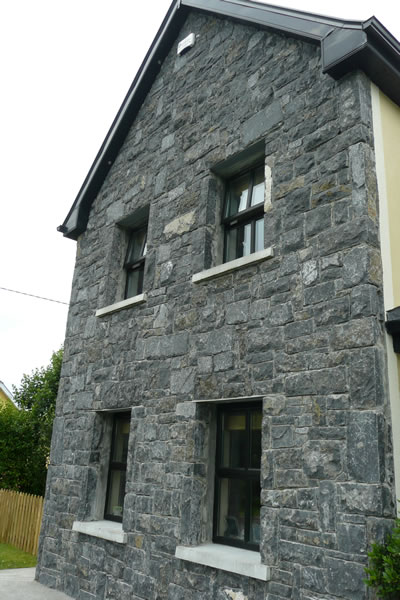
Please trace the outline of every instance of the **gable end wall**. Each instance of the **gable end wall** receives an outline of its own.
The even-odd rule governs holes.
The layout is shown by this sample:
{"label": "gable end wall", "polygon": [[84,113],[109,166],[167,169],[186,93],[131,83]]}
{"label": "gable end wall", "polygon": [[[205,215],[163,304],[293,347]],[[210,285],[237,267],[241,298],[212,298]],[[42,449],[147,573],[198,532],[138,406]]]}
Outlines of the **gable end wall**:
{"label": "gable end wall", "polygon": [[[93,206],[86,231],[79,240],[48,481],[38,569],[38,580],[80,599],[250,600],[367,599],[363,578],[368,545],[388,528],[394,513],[391,452],[387,422],[381,266],[369,80],[359,72],[337,82],[321,72],[319,48],[291,38],[191,12],[177,41],[194,31],[198,36],[194,49],[179,58],[173,46]],[[175,559],[176,545],[194,545],[210,539],[210,460],[212,409],[193,400],[263,395],[264,399],[262,475],[262,561],[271,567],[271,581],[263,582]],[[265,240],[275,251],[272,259],[200,284],[190,282],[193,274],[218,264],[223,182],[210,169],[260,140],[265,140],[265,162],[272,174],[271,202],[265,217]],[[133,407],[124,519],[126,546],[70,531],[74,520],[91,520],[101,461],[102,418],[94,411]],[[123,233],[115,224],[147,205],[150,213],[144,288],[147,302],[99,319],[94,311],[119,300]]]}

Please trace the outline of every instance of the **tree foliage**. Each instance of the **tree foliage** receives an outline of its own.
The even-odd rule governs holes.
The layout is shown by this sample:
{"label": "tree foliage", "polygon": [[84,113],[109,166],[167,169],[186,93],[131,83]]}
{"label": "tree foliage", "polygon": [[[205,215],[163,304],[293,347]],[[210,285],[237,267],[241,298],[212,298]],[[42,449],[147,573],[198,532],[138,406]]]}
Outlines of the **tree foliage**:
{"label": "tree foliage", "polygon": [[52,426],[55,414],[55,406],[59,383],[63,351],[61,349],[52,355],[50,364],[46,367],[33,371],[31,375],[24,375],[18,388],[13,389],[14,399],[21,410],[17,410],[14,406],[8,406],[0,411],[0,488],[13,490],[40,495],[44,494],[47,470],[47,465],[50,449]]}

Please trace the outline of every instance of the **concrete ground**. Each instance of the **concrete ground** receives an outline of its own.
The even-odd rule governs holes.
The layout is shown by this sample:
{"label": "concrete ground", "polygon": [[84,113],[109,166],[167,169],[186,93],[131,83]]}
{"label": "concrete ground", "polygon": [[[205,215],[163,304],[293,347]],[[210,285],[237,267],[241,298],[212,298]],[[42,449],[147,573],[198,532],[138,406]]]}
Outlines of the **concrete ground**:
{"label": "concrete ground", "polygon": [[35,568],[22,568],[18,569],[14,569],[0,570],[0,600],[71,600],[70,597],[61,592],[53,590],[34,581],[35,572]]}

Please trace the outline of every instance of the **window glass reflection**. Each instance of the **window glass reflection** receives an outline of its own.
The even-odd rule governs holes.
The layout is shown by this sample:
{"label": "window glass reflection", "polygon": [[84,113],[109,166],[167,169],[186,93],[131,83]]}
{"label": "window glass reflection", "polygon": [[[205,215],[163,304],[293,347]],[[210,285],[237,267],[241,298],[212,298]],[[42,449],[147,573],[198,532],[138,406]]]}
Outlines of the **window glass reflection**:
{"label": "window glass reflection", "polygon": [[264,179],[264,170],[265,169],[261,168],[256,170],[254,177],[253,189],[252,194],[251,202],[251,206],[256,206],[254,205],[260,204],[264,202],[264,190],[265,186]]}
{"label": "window glass reflection", "polygon": [[222,464],[224,467],[237,468],[245,467],[246,465],[245,447],[246,443],[246,423],[244,414],[227,414],[223,416],[223,430],[222,453]]}
{"label": "window glass reflection", "polygon": [[220,499],[219,512],[218,535],[228,538],[244,541],[245,529],[246,495],[246,482],[241,480],[224,478],[220,480]]}

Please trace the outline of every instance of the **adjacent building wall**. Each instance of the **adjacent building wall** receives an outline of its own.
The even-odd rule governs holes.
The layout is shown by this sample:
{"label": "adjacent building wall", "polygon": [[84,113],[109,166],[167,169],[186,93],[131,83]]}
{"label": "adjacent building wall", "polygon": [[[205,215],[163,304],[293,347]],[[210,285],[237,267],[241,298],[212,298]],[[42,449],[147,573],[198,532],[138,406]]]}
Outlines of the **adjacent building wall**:
{"label": "adjacent building wall", "polygon": [[[400,306],[400,174],[400,108],[384,95],[376,86],[372,84],[375,147],[380,205],[380,229],[382,253],[385,311]],[[396,497],[400,500],[400,357],[394,353],[391,335],[386,334],[386,344],[388,360],[390,403],[392,422],[393,453],[394,457],[396,488]]]}

